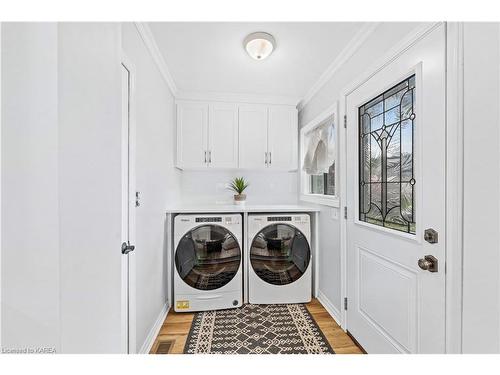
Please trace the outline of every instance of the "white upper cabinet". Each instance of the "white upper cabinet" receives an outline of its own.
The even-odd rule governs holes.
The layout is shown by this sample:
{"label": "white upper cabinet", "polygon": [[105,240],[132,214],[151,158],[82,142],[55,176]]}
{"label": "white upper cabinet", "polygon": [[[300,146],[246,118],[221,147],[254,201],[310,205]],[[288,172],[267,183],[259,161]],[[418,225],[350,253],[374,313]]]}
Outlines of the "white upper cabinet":
{"label": "white upper cabinet", "polygon": [[267,133],[268,115],[266,106],[256,105],[239,105],[239,167],[249,169],[264,168],[268,165],[266,163],[267,153]]}
{"label": "white upper cabinet", "polygon": [[208,166],[214,168],[238,168],[238,119],[237,106],[233,104],[216,103],[209,105],[208,150]]}
{"label": "white upper cabinet", "polygon": [[177,105],[177,167],[183,169],[197,169],[208,168],[231,169],[239,168],[246,169],[260,169],[293,170],[297,168],[298,129],[297,120],[297,111],[293,106],[279,105],[264,105],[238,104],[215,102],[211,103],[191,101],[179,101]]}
{"label": "white upper cabinet", "polygon": [[298,138],[297,111],[295,108],[287,106],[270,106],[268,110],[268,168],[284,170],[292,170],[297,168],[298,162]]}
{"label": "white upper cabinet", "polygon": [[180,168],[195,168],[206,167],[207,163],[208,121],[208,105],[197,103],[179,103],[177,106],[177,166]]}
{"label": "white upper cabinet", "polygon": [[298,130],[297,115],[297,111],[294,107],[288,106],[240,105],[239,110],[239,126],[240,130],[239,141],[239,167],[249,169],[259,169],[266,168],[280,170],[292,170],[297,169]]}

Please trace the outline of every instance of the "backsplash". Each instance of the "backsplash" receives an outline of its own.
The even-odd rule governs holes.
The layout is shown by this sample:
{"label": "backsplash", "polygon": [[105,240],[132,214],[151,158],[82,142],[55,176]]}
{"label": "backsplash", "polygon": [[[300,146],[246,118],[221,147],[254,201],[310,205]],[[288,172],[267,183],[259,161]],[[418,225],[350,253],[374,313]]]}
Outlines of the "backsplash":
{"label": "backsplash", "polygon": [[298,181],[296,172],[246,171],[216,171],[207,169],[207,171],[183,171],[181,174],[181,195],[182,203],[187,204],[206,203],[215,204],[231,204],[233,200],[233,193],[227,189],[228,182],[233,178],[242,176],[249,181],[249,186],[246,190],[248,204],[292,204],[297,203],[298,197]]}

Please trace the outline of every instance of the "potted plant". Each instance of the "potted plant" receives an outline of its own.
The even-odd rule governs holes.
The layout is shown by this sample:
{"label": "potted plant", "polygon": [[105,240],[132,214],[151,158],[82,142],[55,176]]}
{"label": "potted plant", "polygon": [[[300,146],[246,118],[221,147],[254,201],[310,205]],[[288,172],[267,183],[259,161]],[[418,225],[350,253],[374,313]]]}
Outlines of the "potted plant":
{"label": "potted plant", "polygon": [[243,194],[244,190],[249,186],[248,182],[242,177],[236,177],[231,181],[228,188],[237,194],[234,194],[234,200],[235,204],[239,204],[241,205],[245,203],[246,199],[246,194]]}

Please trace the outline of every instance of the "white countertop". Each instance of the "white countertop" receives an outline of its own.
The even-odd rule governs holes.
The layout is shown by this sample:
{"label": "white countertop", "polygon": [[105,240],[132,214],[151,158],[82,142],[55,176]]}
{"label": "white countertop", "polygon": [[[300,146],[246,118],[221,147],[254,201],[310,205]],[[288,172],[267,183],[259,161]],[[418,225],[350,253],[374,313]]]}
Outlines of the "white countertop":
{"label": "white countertop", "polygon": [[244,205],[225,205],[221,204],[203,205],[183,205],[167,208],[166,212],[170,214],[173,213],[214,213],[257,212],[263,212],[267,213],[274,212],[319,212],[321,207],[312,205],[301,205],[297,204],[277,205],[270,204],[262,205],[253,205],[248,203]]}

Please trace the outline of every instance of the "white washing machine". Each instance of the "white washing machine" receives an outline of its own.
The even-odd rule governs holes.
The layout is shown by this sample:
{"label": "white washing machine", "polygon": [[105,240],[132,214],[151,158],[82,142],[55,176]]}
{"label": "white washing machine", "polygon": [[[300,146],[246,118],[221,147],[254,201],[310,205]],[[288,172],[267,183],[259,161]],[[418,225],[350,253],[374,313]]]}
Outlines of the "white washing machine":
{"label": "white washing machine", "polygon": [[238,307],[242,305],[243,286],[242,281],[242,218],[240,214],[202,215],[193,215],[177,215],[174,220],[174,310],[178,312],[201,311],[224,309]]}
{"label": "white washing machine", "polygon": [[311,302],[312,286],[312,258],[310,244],[311,232],[310,215],[302,214],[264,215],[249,215],[248,232],[249,256],[248,269],[248,285],[249,303],[258,304],[305,303]]}

